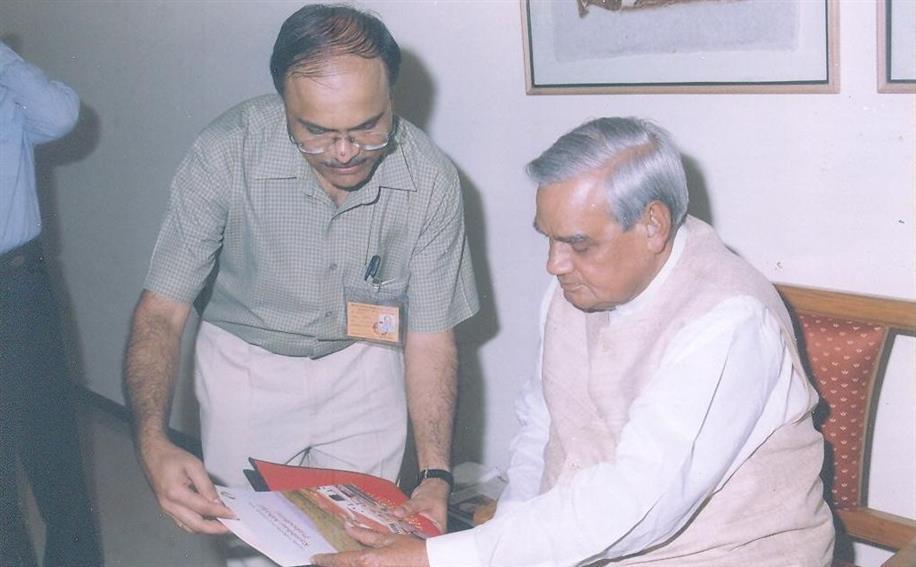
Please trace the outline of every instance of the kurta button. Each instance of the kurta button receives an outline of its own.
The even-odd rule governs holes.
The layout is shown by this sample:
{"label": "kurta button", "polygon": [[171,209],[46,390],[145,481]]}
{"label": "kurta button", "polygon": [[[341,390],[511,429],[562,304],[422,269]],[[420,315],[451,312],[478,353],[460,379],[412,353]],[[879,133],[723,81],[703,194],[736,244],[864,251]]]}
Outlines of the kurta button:
{"label": "kurta button", "polygon": [[332,311],[328,311],[325,313],[325,317],[327,318],[331,318],[333,314],[333,312]]}
{"label": "kurta button", "polygon": [[337,264],[335,263],[331,263],[329,266],[329,270],[331,271],[335,271],[337,268]]}

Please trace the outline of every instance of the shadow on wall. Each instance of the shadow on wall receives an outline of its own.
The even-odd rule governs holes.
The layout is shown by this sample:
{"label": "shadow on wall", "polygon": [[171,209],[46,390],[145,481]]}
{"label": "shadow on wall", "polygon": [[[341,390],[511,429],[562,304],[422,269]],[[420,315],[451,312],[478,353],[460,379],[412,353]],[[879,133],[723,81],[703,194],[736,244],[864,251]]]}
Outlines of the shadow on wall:
{"label": "shadow on wall", "polygon": [[43,226],[42,230],[45,253],[50,256],[59,256],[63,246],[59,223],[57,188],[54,172],[55,167],[80,161],[89,156],[98,146],[100,133],[100,122],[98,114],[85,104],[81,103],[78,121],[71,132],[62,138],[37,147],[35,152],[36,162],[36,182],[39,193]]}
{"label": "shadow on wall", "polygon": [[[492,281],[487,256],[486,228],[480,192],[471,178],[459,169],[463,197],[466,229],[480,302],[480,310],[476,315],[459,325],[456,331],[459,353],[459,396],[453,442],[453,462],[458,463],[467,460],[481,461],[485,426],[485,404],[482,369],[479,356],[479,348],[495,336],[499,328],[495,307],[493,303]],[[402,49],[402,62],[399,79],[392,93],[397,114],[426,131],[433,108],[436,91],[435,82],[422,62],[414,53]],[[410,489],[410,482],[416,475],[415,449],[410,434],[408,450],[401,476],[407,482],[405,487]]]}
{"label": "shadow on wall", "polygon": [[35,153],[36,181],[42,221],[42,242],[46,259],[46,266],[58,305],[71,378],[75,378],[78,383],[83,383],[83,366],[81,356],[83,344],[74,317],[71,298],[63,273],[57,259],[63,249],[60,221],[57,177],[55,171],[57,167],[85,159],[95,150],[99,142],[100,122],[98,114],[88,106],[81,103],[79,118],[73,130],[62,138],[37,147]]}
{"label": "shadow on wall", "polygon": [[696,160],[686,155],[682,155],[682,161],[686,177],[689,195],[689,199],[688,214],[689,214],[713,226],[712,212],[705,180],[702,172]]}
{"label": "shadow on wall", "polygon": [[10,34],[0,35],[0,40],[4,43],[10,48],[17,53],[22,53],[21,49],[22,45],[21,40],[18,34],[14,34]]}
{"label": "shadow on wall", "polygon": [[[76,384],[85,385],[85,376],[82,355],[83,341],[75,320],[71,297],[61,266],[57,260],[63,248],[60,223],[58,189],[56,170],[59,166],[83,160],[95,150],[99,141],[99,116],[94,110],[81,103],[78,121],[71,132],[62,138],[35,148],[35,165],[36,183],[42,222],[41,236],[45,259],[45,265],[59,310],[61,333],[67,359],[69,379]],[[83,438],[82,452],[86,455],[88,438]],[[96,494],[90,494],[92,501],[96,501]],[[87,475],[91,478],[94,473],[87,470]],[[93,466],[87,462],[86,466]]]}
{"label": "shadow on wall", "polygon": [[479,352],[483,345],[493,338],[499,330],[499,324],[492,286],[492,280],[487,251],[487,234],[482,200],[479,191],[471,179],[463,172],[459,170],[463,191],[466,231],[475,273],[480,309],[475,316],[459,325],[456,331],[459,354],[459,399],[457,408],[453,449],[454,463],[469,461],[482,462],[484,434],[486,430],[486,404],[483,371],[480,362]]}
{"label": "shadow on wall", "polygon": [[393,97],[396,113],[425,131],[431,113],[435,91],[434,81],[422,63],[413,53],[402,49],[402,61],[399,74],[399,78],[393,90]]}
{"label": "shadow on wall", "polygon": [[[493,299],[492,280],[487,254],[486,229],[480,192],[466,174],[459,169],[462,190],[467,238],[474,271],[480,306],[479,311],[474,316],[458,325],[455,331],[459,357],[458,380],[458,394],[452,451],[452,464],[468,461],[482,462],[484,433],[486,429],[485,412],[486,403],[483,373],[479,353],[481,347],[494,337],[500,328]],[[408,491],[412,490],[418,469],[412,431],[408,434],[408,447],[400,475],[402,488]]]}

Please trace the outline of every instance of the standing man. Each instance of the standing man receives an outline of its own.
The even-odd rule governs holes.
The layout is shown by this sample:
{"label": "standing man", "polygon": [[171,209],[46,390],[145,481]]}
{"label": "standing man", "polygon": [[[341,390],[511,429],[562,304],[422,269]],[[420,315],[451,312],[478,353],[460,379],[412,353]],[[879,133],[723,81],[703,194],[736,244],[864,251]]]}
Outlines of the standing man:
{"label": "standing man", "polygon": [[74,91],[62,83],[49,80],[41,70],[22,59],[4,43],[0,41],[0,565],[16,567],[36,565],[19,506],[17,484],[17,457],[24,467],[47,531],[43,566],[93,567],[103,563],[84,479],[67,362],[60,331],[59,315],[46,270],[40,241],[41,219],[35,181],[34,146],[63,137],[77,122],[80,101]]}
{"label": "standing man", "polygon": [[513,442],[508,484],[495,518],[477,528],[425,541],[352,529],[355,536],[380,549],[317,557],[317,564],[334,567],[364,565],[456,567],[503,566],[643,565],[689,567],[769,566],[820,567],[830,565],[834,533],[820,478],[824,444],[810,417],[817,398],[801,367],[788,314],[777,293],[762,275],[727,249],[708,225],[687,215],[687,189],[681,158],[666,131],[639,119],[603,118],[586,123],[565,135],[527,167],[538,188],[535,228],[549,239],[547,270],[558,279],[545,299],[541,369],[517,405],[523,428]]}
{"label": "standing man", "polygon": [[[420,129],[393,114],[391,92],[400,67],[400,48],[379,19],[348,7],[309,5],[290,16],[279,31],[270,64],[277,94],[247,100],[215,120],[196,140],[173,180],[171,199],[134,317],[127,355],[126,380],[140,460],[162,508],[180,528],[197,533],[225,533],[216,517],[231,517],[231,512],[219,503],[210,476],[224,485],[244,485],[248,457],[313,466],[361,471],[396,479],[405,449],[407,410],[413,426],[422,479],[406,507],[445,526],[457,359],[453,327],[476,312],[478,305],[465,233],[457,170]],[[191,306],[213,272],[212,294],[203,310],[195,351],[195,385],[200,407],[204,463],[168,441],[167,420],[179,357],[179,343]]]}

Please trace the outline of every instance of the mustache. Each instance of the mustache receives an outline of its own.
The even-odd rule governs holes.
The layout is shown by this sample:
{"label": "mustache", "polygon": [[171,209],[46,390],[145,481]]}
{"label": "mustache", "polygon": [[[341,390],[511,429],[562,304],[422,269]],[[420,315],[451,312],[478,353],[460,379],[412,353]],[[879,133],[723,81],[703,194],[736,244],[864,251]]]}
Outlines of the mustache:
{"label": "mustache", "polygon": [[335,169],[342,169],[354,167],[361,165],[369,161],[367,158],[363,158],[356,160],[352,160],[346,163],[341,163],[335,160],[321,162],[324,166]]}

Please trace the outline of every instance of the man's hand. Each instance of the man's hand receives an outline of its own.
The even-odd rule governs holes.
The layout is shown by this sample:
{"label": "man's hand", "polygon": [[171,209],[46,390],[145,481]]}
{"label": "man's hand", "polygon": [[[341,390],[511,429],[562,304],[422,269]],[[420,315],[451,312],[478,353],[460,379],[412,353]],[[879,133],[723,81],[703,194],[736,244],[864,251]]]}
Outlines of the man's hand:
{"label": "man's hand", "polygon": [[179,364],[180,340],[191,306],[175,301],[146,289],[142,294],[134,313],[126,359],[125,382],[134,423],[134,433],[141,464],[163,512],[171,517],[180,528],[192,533],[227,533],[227,529],[213,517],[233,518],[232,512],[219,502],[218,495],[200,460],[172,444],[165,435],[174,382]]}
{"label": "man's hand", "polygon": [[142,443],[140,450],[141,461],[148,479],[163,512],[172,518],[178,527],[190,533],[223,534],[229,531],[226,527],[214,518],[234,518],[232,511],[221,503],[216,490],[200,460],[166,440],[162,439]]}
{"label": "man's hand", "polygon": [[448,497],[450,492],[448,483],[441,479],[435,478],[427,478],[411,493],[411,498],[401,506],[395,509],[394,514],[401,519],[414,514],[421,514],[431,519],[443,534],[447,530],[447,513]]}
{"label": "man's hand", "polygon": [[313,564],[323,567],[429,567],[424,541],[410,536],[391,534],[383,534],[372,530],[346,525],[346,532],[361,543],[371,548],[366,550],[333,554],[322,554],[313,556],[311,560]]}
{"label": "man's hand", "polygon": [[[421,469],[447,469],[449,465],[455,402],[457,394],[457,349],[453,331],[435,333],[408,332],[405,348],[405,374],[408,408],[414,432],[418,463]],[[404,513],[422,513],[430,518],[444,531],[446,526],[446,516],[448,485],[443,480],[431,478],[423,481],[412,494],[412,498],[404,507]]]}

